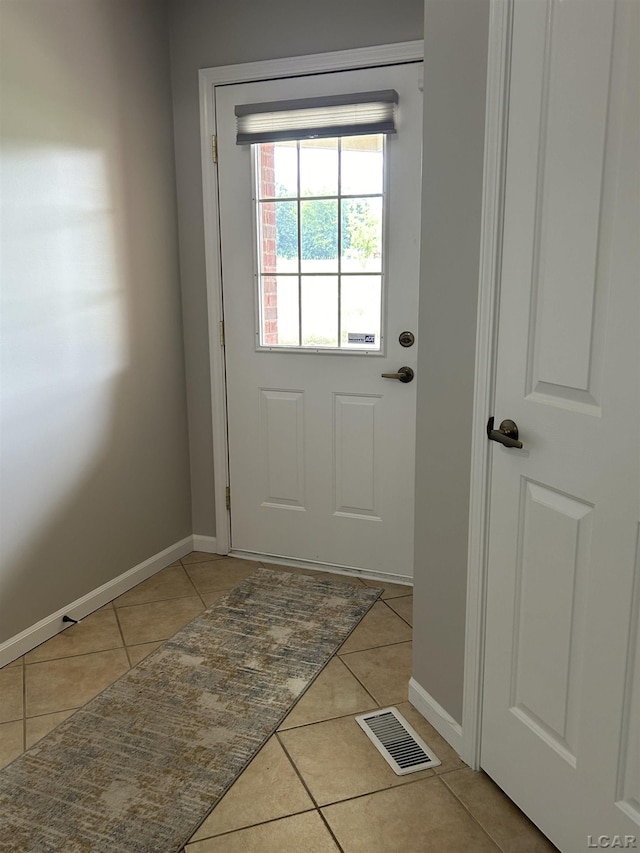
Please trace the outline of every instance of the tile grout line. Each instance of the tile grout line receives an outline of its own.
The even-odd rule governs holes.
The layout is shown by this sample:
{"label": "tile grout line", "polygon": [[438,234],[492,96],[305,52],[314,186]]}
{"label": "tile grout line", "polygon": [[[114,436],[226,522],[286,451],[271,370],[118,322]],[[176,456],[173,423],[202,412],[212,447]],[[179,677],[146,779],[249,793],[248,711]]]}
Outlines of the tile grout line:
{"label": "tile grout line", "polygon": [[[383,599],[384,589],[377,600],[385,602],[389,600],[393,600],[397,598],[406,597],[413,595],[414,586],[407,586],[406,589],[411,591],[405,593],[395,594],[390,595]],[[371,588],[382,588],[383,584],[378,585],[378,587],[374,584],[373,587],[368,587]]]}
{"label": "tile grout line", "polygon": [[398,790],[406,787],[412,784],[417,784],[430,781],[439,778],[434,771],[429,769],[424,771],[418,771],[430,774],[413,779],[406,778],[406,781],[402,781],[397,784],[376,789],[339,800],[337,800],[318,806],[318,809],[322,809],[341,805],[345,803],[354,801],[378,794]]}
{"label": "tile grout line", "polygon": [[39,664],[43,664],[66,660],[68,660],[93,654],[100,654],[106,652],[116,651],[121,648],[127,648],[123,645],[117,646],[112,646],[87,652],[78,652],[73,654],[69,654],[59,657],[45,658],[41,660],[37,660],[26,664],[26,667],[31,667]]}
{"label": "tile grout line", "polygon": [[[181,562],[181,566],[183,571],[195,593],[200,600],[205,609],[208,609],[208,606],[204,600],[201,593],[200,593],[184,565]],[[191,565],[197,565],[196,563]]]}
{"label": "tile grout line", "polygon": [[[391,599],[383,601],[391,611],[392,612],[413,630],[412,624],[408,622],[405,618],[395,611],[388,602],[388,601],[396,599]],[[400,596],[397,598],[411,597],[413,596]]]}
{"label": "tile grout line", "polygon": [[324,815],[321,808],[318,808],[317,811],[322,822],[323,822],[335,843],[340,853],[345,853],[344,849],[338,840],[334,832],[327,819]]}
{"label": "tile grout line", "polygon": [[[203,559],[194,561],[187,561],[181,558],[175,562],[181,566],[186,569],[186,566],[195,565],[208,562],[215,562],[227,559],[233,559],[235,558],[230,558],[226,555],[210,554],[207,559]],[[172,566],[166,567],[168,568]]]}
{"label": "tile grout line", "polygon": [[386,644],[378,646],[373,646],[365,648],[342,653],[338,650],[337,654],[341,658],[360,653],[365,651],[374,650],[380,648],[388,648],[394,646],[405,645],[413,642],[411,640],[403,640],[395,642]]}
{"label": "tile grout line", "polygon": [[274,734],[278,743],[283,751],[286,757],[300,781],[314,806],[316,812],[326,827],[335,843],[340,853],[344,853],[343,849],[323,815],[321,809],[293,759],[283,742],[277,729]]}
{"label": "tile grout line", "polygon": [[116,622],[122,643],[122,647],[123,647],[125,651],[125,655],[130,669],[132,668],[131,659],[130,659],[122,628],[118,614],[118,611],[114,604],[113,609],[115,616]]}
{"label": "tile grout line", "polygon": [[383,707],[374,698],[372,707],[355,713],[351,713],[341,714],[316,720],[298,725],[291,726],[287,728],[278,729],[276,733],[278,734],[291,732],[328,722],[333,722],[339,720],[345,719],[363,714],[368,714]]}
{"label": "tile grout line", "polygon": [[[478,825],[484,833],[488,836],[490,840],[502,853],[506,853],[505,848],[496,841],[488,830],[456,793],[446,782],[443,777],[447,774],[440,774],[438,777],[447,790],[460,804],[469,815]],[[463,770],[465,768],[458,768],[459,770]]]}
{"label": "tile grout line", "polygon": [[[396,700],[386,703],[379,701],[369,687],[368,689],[357,675],[349,666],[348,662],[341,656],[339,656],[341,661],[345,664],[351,673],[366,691],[369,695],[373,697],[376,702],[378,707],[382,708],[383,707],[392,706],[397,703],[400,704],[409,701],[408,696],[408,690],[406,697],[400,700]],[[354,654],[358,654],[361,652],[352,652],[346,654],[344,657]],[[401,645],[404,643],[397,643],[389,645]],[[385,647],[377,647],[380,648],[389,648],[390,646]],[[405,641],[410,643],[413,641]],[[367,649],[360,651],[368,651]]]}
{"label": "tile grout line", "polygon": [[386,706],[382,703],[377,699],[374,695],[364,684],[355,672],[353,672],[346,662],[342,658],[338,656],[342,663],[343,663],[350,673],[373,700],[378,708]]}
{"label": "tile grout line", "polygon": [[80,705],[72,708],[62,708],[55,711],[50,711],[42,713],[30,715],[25,719],[30,720],[38,719],[42,717],[49,716],[53,714],[64,713],[72,713],[84,706]]}
{"label": "tile grout line", "polygon": [[319,806],[315,798],[311,792],[298,768],[282,740],[278,731],[274,733],[278,743],[284,752],[293,769],[300,781],[311,800],[315,809],[319,809]]}
{"label": "tile grout line", "polygon": [[412,642],[413,638],[409,640],[403,640],[387,643],[382,643],[378,645],[373,645],[358,649],[352,649],[351,651],[339,652],[340,657],[344,656],[377,649],[388,648],[395,645],[400,645],[408,642]]}
{"label": "tile grout line", "polygon": [[357,712],[352,713],[340,714],[336,716],[331,716],[317,720],[312,721],[298,725],[291,726],[287,728],[278,729],[277,734],[285,734],[329,722],[335,722],[364,714],[369,714],[379,709],[381,706],[374,700],[372,706]]}
{"label": "tile grout line", "polygon": [[[306,809],[266,820],[229,830],[194,840],[190,839],[185,843],[185,849],[194,844],[198,844],[204,841],[216,840],[257,827],[275,823],[282,820],[303,814],[308,814],[318,809],[311,807]],[[210,812],[208,816],[212,814],[224,797],[228,791],[227,791]],[[194,831],[194,835],[200,830]]]}
{"label": "tile grout line", "polygon": [[200,594],[194,586],[195,593],[191,593],[184,595],[171,596],[164,598],[154,598],[150,600],[136,603],[134,604],[126,604],[118,606],[114,606],[115,611],[136,607],[141,607],[152,604],[170,601],[176,601],[188,598],[200,597]]}

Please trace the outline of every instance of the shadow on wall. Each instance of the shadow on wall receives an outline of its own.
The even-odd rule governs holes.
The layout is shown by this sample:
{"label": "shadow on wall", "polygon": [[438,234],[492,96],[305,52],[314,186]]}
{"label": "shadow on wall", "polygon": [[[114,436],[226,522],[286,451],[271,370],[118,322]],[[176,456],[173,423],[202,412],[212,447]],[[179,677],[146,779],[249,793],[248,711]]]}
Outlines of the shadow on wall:
{"label": "shadow on wall", "polygon": [[177,262],[170,94],[166,24],[152,0],[135,4],[100,0],[83,3],[70,0],[9,1],[2,6],[2,197],[2,409],[1,438],[2,562],[0,568],[0,643],[191,533],[183,352]]}

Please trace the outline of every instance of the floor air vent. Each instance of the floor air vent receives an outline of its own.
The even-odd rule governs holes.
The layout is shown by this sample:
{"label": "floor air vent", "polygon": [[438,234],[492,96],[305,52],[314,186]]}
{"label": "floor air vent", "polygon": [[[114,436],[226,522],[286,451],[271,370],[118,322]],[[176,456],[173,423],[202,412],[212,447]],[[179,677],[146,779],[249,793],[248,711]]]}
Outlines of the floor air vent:
{"label": "floor air vent", "polygon": [[356,717],[357,722],[398,776],[438,766],[442,763],[395,708],[387,708],[378,711]]}

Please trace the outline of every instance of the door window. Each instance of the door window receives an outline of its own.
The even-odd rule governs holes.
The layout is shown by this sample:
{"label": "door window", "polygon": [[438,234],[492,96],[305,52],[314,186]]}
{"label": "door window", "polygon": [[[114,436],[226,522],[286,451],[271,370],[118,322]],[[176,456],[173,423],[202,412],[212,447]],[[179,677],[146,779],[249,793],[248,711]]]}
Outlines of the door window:
{"label": "door window", "polygon": [[381,352],[384,257],[385,181],[385,139],[383,134],[253,144],[256,194],[258,311],[259,348],[377,353]]}

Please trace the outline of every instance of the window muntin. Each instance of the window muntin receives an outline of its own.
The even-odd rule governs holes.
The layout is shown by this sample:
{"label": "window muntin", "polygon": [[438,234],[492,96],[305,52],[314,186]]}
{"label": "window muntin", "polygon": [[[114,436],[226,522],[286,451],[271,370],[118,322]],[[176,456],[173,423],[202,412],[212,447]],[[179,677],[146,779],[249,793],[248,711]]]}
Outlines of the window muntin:
{"label": "window muntin", "polygon": [[259,327],[258,347],[283,349],[380,352],[382,347],[382,324],[384,249],[384,134],[364,136],[270,142],[252,145],[255,157]]}

